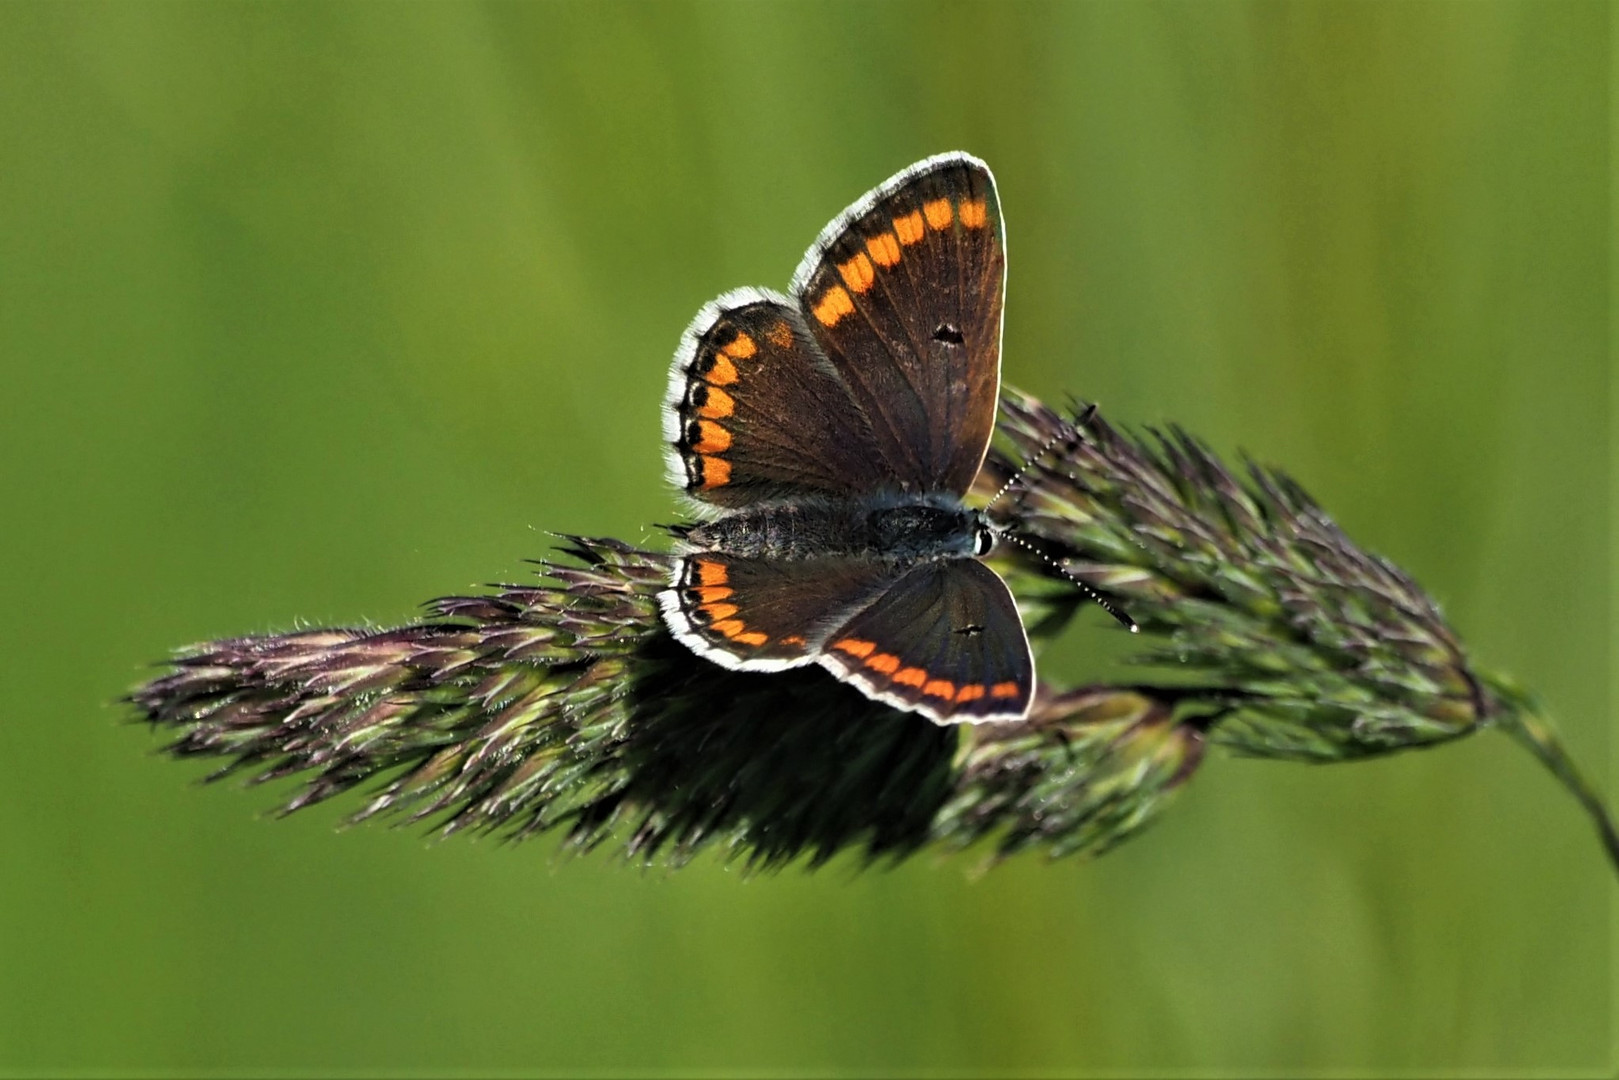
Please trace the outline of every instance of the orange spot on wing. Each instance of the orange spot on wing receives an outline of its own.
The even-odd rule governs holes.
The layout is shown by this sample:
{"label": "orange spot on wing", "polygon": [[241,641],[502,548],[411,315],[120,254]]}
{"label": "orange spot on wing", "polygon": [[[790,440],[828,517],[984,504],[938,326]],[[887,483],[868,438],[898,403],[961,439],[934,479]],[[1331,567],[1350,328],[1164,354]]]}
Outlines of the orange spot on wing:
{"label": "orange spot on wing", "polygon": [[761,632],[754,631],[736,635],[733,639],[742,644],[756,647],[766,644],[769,640],[768,636]]}
{"label": "orange spot on wing", "polygon": [[782,638],[780,644],[794,646],[803,646],[807,644],[806,640],[802,636],[794,635]]}
{"label": "orange spot on wing", "polygon": [[858,658],[864,658],[870,656],[875,649],[875,644],[870,641],[850,638],[846,638],[834,643],[833,648],[850,654]]}
{"label": "orange spot on wing", "polygon": [[871,657],[865,661],[865,666],[869,667],[884,674],[891,674],[899,668],[900,661],[896,655],[882,653]]}
{"label": "orange spot on wing", "polygon": [[923,686],[926,680],[926,673],[922,668],[911,667],[899,671],[891,677],[896,684],[909,685],[919,687]]}
{"label": "orange spot on wing", "polygon": [[745,333],[739,333],[735,339],[720,351],[725,355],[734,359],[746,359],[752,357],[757,351],[757,345],[750,336]]}
{"label": "orange spot on wing", "polygon": [[723,486],[729,483],[731,472],[731,464],[721,457],[706,456],[701,458],[703,465],[703,488],[711,488]]}
{"label": "orange spot on wing", "polygon": [[729,638],[734,638],[745,631],[745,624],[741,621],[734,618],[713,623],[711,629]]}
{"label": "orange spot on wing", "polygon": [[901,260],[901,251],[898,242],[893,234],[883,233],[867,240],[867,248],[872,258],[877,264],[886,268],[896,265]]}
{"label": "orange spot on wing", "polygon": [[947,228],[953,220],[953,211],[949,199],[939,199],[924,204],[922,211],[930,227],[937,231]]}
{"label": "orange spot on wing", "polygon": [[955,693],[955,686],[950,680],[929,680],[922,688],[922,693],[926,696],[936,696],[948,701],[953,700]]}
{"label": "orange spot on wing", "polygon": [[738,379],[737,370],[729,358],[722,353],[717,353],[714,358],[713,363],[705,377],[706,381],[715,386],[724,386],[734,384]]}
{"label": "orange spot on wing", "polygon": [[728,569],[724,564],[707,560],[698,560],[697,565],[699,580],[703,586],[713,586],[724,585],[728,579]]}
{"label": "orange spot on wing", "polygon": [[847,286],[856,293],[863,293],[869,289],[874,280],[874,270],[871,262],[864,253],[860,253],[850,260],[839,265],[839,272]]}
{"label": "orange spot on wing", "polygon": [[900,243],[906,246],[914,245],[922,240],[924,235],[923,217],[921,211],[914,211],[907,216],[893,219],[894,229]]}
{"label": "orange spot on wing", "polygon": [[987,214],[986,203],[984,199],[978,199],[962,202],[959,208],[959,216],[963,226],[969,228],[981,228],[987,223]]}
{"label": "orange spot on wing", "polygon": [[976,700],[983,698],[985,694],[985,686],[981,684],[968,684],[961,687],[955,697],[955,702],[959,704]]}
{"label": "orange spot on wing", "polygon": [[793,344],[793,337],[792,330],[784,320],[777,320],[768,329],[765,336],[772,345],[779,349],[789,349]]}
{"label": "orange spot on wing", "polygon": [[990,688],[990,696],[999,699],[1019,697],[1019,688],[1016,682],[1007,681],[996,684]]}
{"label": "orange spot on wing", "polygon": [[709,615],[711,620],[720,620],[727,619],[736,614],[739,609],[733,604],[718,602],[711,602],[700,605],[700,609]]}
{"label": "orange spot on wing", "polygon": [[813,308],[813,312],[818,321],[829,327],[834,326],[845,315],[852,313],[855,309],[851,299],[846,291],[840,286],[832,286],[823,296],[820,302]]}
{"label": "orange spot on wing", "polygon": [[734,593],[731,588],[724,586],[701,586],[695,590],[702,604],[706,605],[729,597]]}
{"label": "orange spot on wing", "polygon": [[728,417],[733,414],[735,404],[734,399],[731,395],[716,387],[707,387],[702,405],[698,410],[700,416],[716,419]]}
{"label": "orange spot on wing", "polygon": [[700,439],[692,445],[691,449],[700,454],[707,455],[719,453],[728,449],[732,443],[732,437],[729,431],[722,426],[709,420],[699,420],[698,424]]}

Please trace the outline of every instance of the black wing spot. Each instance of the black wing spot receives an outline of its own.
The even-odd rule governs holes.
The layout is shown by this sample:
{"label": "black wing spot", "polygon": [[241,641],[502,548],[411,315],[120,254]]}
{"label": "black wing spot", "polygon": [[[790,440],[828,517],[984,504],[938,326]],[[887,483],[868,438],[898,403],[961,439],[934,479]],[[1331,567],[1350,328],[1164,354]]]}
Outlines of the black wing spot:
{"label": "black wing spot", "polygon": [[984,625],[976,624],[968,624],[961,627],[954,628],[953,633],[969,636],[976,636],[982,633],[985,629]]}
{"label": "black wing spot", "polygon": [[932,336],[934,340],[942,342],[946,344],[958,346],[964,344],[964,337],[958,328],[949,324],[940,324],[934,331]]}

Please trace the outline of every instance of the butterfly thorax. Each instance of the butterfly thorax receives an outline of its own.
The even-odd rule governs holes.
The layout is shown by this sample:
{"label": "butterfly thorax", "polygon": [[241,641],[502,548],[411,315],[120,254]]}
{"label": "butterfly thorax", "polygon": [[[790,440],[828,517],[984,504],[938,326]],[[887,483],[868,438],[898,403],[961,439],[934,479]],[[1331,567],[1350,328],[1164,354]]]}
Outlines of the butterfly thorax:
{"label": "butterfly thorax", "polygon": [[981,513],[944,499],[927,497],[832,500],[759,505],[689,529],[683,538],[697,550],[718,551],[738,556],[792,560],[844,556],[891,559],[903,562],[978,554],[984,549],[987,527]]}

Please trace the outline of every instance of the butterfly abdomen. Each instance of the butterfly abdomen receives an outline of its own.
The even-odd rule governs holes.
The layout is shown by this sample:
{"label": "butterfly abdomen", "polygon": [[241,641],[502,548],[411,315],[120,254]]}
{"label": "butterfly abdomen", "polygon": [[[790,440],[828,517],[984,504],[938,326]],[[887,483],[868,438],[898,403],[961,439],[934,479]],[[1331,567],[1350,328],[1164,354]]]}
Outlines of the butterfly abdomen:
{"label": "butterfly abdomen", "polygon": [[792,559],[856,556],[910,561],[935,557],[973,554],[980,515],[966,508],[922,500],[894,503],[890,501],[852,500],[821,503],[769,505],[734,513],[690,529],[683,538],[694,548],[753,558]]}

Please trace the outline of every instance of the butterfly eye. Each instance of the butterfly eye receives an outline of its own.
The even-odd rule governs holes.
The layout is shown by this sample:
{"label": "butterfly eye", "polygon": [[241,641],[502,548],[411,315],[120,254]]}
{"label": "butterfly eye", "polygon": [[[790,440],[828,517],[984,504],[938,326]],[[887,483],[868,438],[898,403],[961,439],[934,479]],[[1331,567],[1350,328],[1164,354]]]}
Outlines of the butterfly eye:
{"label": "butterfly eye", "polygon": [[962,345],[965,339],[958,328],[949,324],[940,324],[933,333],[933,339],[950,345]]}
{"label": "butterfly eye", "polygon": [[986,526],[981,526],[975,530],[973,554],[977,558],[986,555],[991,551],[995,543],[994,533]]}

